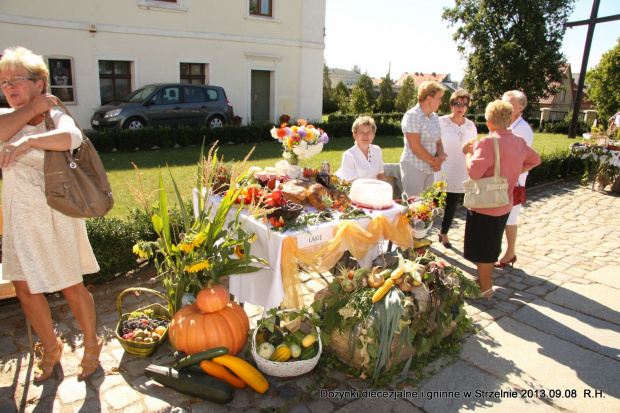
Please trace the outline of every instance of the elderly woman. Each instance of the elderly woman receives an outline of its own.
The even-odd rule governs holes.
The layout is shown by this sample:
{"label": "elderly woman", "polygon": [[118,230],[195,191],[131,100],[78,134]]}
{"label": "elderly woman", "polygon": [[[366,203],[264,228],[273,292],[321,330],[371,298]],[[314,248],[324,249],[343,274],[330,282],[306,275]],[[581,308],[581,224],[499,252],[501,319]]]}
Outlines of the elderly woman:
{"label": "elderly woman", "polygon": [[418,196],[434,181],[434,172],[440,171],[442,163],[446,157],[441,140],[441,132],[438,115],[435,113],[440,106],[445,89],[436,81],[426,81],[420,87],[418,93],[418,104],[405,114],[402,121],[402,129],[405,137],[404,142],[404,150],[400,159],[401,177],[403,188],[409,196]]}
{"label": "elderly woman", "polygon": [[[517,90],[513,90],[504,93],[502,100],[511,104],[513,108],[513,114],[511,120],[510,127],[514,134],[523,138],[528,146],[532,146],[534,136],[532,129],[528,123],[522,117],[523,112],[527,104],[527,98],[523,92]],[[521,208],[521,204],[513,206],[507,221],[505,229],[507,247],[503,257],[494,265],[498,268],[503,268],[508,265],[513,265],[517,259],[516,253],[517,227],[517,221]],[[520,175],[518,185],[525,186],[528,173],[526,172]]]}
{"label": "elderly woman", "polygon": [[465,165],[465,155],[462,151],[463,144],[468,141],[475,142],[477,138],[477,130],[475,124],[464,116],[471,101],[471,96],[467,90],[457,90],[451,96],[449,102],[452,109],[451,114],[439,118],[442,145],[447,157],[440,170],[435,173],[435,181],[445,180],[447,184],[446,193],[446,204],[439,238],[439,242],[446,248],[452,247],[447,235],[453,220],[458,203],[463,200],[464,189],[463,182],[469,179]]}
{"label": "elderly woman", "polygon": [[[99,268],[89,243],[84,220],[69,217],[48,207],[45,197],[43,167],[45,150],[63,151],[77,148],[82,140],[80,131],[70,117],[52,109],[55,99],[45,93],[48,86],[48,69],[41,57],[22,47],[6,49],[0,62],[0,85],[11,109],[0,109],[0,165],[3,177],[2,189],[4,228],[2,255],[4,279],[12,281],[24,312],[40,339],[44,350],[34,381],[44,381],[52,374],[54,366],[60,362],[64,346],[54,331],[50,308],[44,293],[62,291],[83,333],[84,355],[79,367],[78,378],[86,378],[96,370],[103,342],[96,334],[96,316],[93,298],[83,283],[82,275],[97,272]],[[44,114],[49,110],[57,128],[48,132],[45,127]]]}
{"label": "elderly woman", "polygon": [[508,180],[508,186],[509,204],[502,207],[475,209],[469,209],[467,213],[465,232],[464,257],[475,263],[477,267],[481,292],[480,298],[489,298],[493,295],[492,276],[492,271],[501,251],[502,234],[512,207],[512,193],[520,174],[531,169],[540,163],[540,156],[526,144],[525,140],[515,135],[508,129],[513,112],[512,106],[507,102],[496,100],[487,106],[485,115],[489,129],[490,135],[481,139],[474,151],[472,142],[466,142],[461,149],[466,155],[466,167],[471,179],[477,179],[493,176],[495,162],[494,137],[498,140],[500,157],[500,175]]}
{"label": "elderly woman", "polygon": [[353,138],[355,142],[354,146],[343,153],[341,166],[335,175],[346,181],[353,181],[360,178],[385,180],[384,167],[381,148],[372,144],[374,139],[377,127],[373,118],[369,116],[361,116],[356,119],[352,127]]}

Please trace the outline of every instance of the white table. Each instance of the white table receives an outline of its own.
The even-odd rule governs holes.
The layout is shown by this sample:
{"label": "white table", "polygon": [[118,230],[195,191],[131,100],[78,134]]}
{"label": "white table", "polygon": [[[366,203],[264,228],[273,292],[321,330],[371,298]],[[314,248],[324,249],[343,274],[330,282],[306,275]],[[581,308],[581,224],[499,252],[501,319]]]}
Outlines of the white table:
{"label": "white table", "polygon": [[[247,232],[256,234],[257,240],[252,244],[251,254],[265,260],[269,263],[269,267],[254,273],[233,275],[229,277],[229,291],[242,302],[246,302],[263,307],[265,312],[273,308],[279,307],[284,297],[281,268],[282,256],[282,244],[288,236],[293,235],[297,237],[297,241],[300,247],[323,244],[331,239],[334,229],[340,221],[336,219],[332,221],[320,223],[316,226],[305,231],[296,232],[288,231],[283,233],[270,230],[268,225],[248,215],[247,210],[243,210],[240,214],[243,228]],[[372,218],[377,215],[382,215],[391,220],[400,217],[403,207],[395,205],[389,209],[379,210],[365,210]],[[360,264],[365,267],[369,267],[372,261],[379,253],[379,243],[374,249],[368,252]],[[354,221],[362,228],[367,228],[372,219],[366,218]],[[211,196],[208,202],[213,202],[213,211],[218,207],[222,196]],[[198,192],[194,188],[194,212],[197,217]],[[233,207],[227,216],[227,221],[234,220],[237,209]],[[316,212],[315,208],[309,206],[304,208],[311,212]]]}

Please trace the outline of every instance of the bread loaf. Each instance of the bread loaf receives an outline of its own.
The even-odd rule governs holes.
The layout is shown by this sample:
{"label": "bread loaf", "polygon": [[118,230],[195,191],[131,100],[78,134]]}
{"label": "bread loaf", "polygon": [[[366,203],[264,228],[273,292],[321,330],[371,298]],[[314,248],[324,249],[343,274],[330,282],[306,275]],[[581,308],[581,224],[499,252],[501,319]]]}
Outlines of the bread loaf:
{"label": "bread loaf", "polygon": [[282,190],[283,197],[288,201],[298,204],[303,205],[308,205],[309,201],[308,198],[307,189],[315,183],[297,179],[282,183],[279,188]]}
{"label": "bread loaf", "polygon": [[327,188],[320,184],[314,183],[307,191],[308,197],[310,204],[318,210],[321,211],[325,210],[326,206],[322,198],[325,197],[329,198],[329,192]]}
{"label": "bread loaf", "polygon": [[346,193],[346,192],[334,189],[330,191],[330,198],[335,202],[339,203],[341,207],[342,207],[346,208],[351,206],[352,205],[352,201],[351,200]]}

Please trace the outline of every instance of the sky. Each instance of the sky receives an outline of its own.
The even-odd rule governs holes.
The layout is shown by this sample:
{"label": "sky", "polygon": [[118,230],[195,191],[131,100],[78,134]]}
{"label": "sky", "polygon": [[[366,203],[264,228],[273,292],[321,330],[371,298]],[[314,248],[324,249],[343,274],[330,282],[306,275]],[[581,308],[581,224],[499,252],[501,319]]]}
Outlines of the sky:
{"label": "sky", "polygon": [[[451,80],[463,80],[466,63],[459,54],[453,38],[455,27],[449,27],[448,22],[441,19],[444,7],[454,7],[454,1],[446,0],[384,0],[380,2],[375,0],[326,0],[325,59],[329,68],[351,69],[357,64],[363,73],[367,72],[371,77],[382,78],[390,69],[392,79],[397,80],[404,72],[451,73]],[[620,20],[596,24],[588,64],[589,70],[598,64],[603,54],[615,46],[620,36]],[[562,50],[571,66],[572,73],[580,73],[588,26],[567,29]],[[590,18],[593,0],[577,0],[568,22],[583,20]],[[620,14],[620,0],[600,0],[598,17]]]}

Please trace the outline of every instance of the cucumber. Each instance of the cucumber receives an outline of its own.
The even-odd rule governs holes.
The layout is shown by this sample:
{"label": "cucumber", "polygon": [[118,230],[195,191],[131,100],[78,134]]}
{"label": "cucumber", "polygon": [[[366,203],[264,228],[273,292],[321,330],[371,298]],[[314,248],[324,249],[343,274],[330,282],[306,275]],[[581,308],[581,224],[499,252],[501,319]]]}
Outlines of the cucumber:
{"label": "cucumber", "polygon": [[228,348],[224,347],[218,347],[212,349],[192,354],[185,357],[175,363],[174,368],[179,369],[185,369],[191,366],[198,364],[204,360],[210,360],[216,357],[228,354]]}
{"label": "cucumber", "polygon": [[182,359],[186,357],[188,355],[182,351],[178,350],[173,353],[175,360],[175,362],[177,362]]}
{"label": "cucumber", "polygon": [[220,404],[225,404],[230,402],[234,397],[234,390],[230,384],[220,379],[198,372],[179,371],[169,367],[159,366],[151,364],[145,370],[145,376],[169,388],[177,391],[183,394]]}

